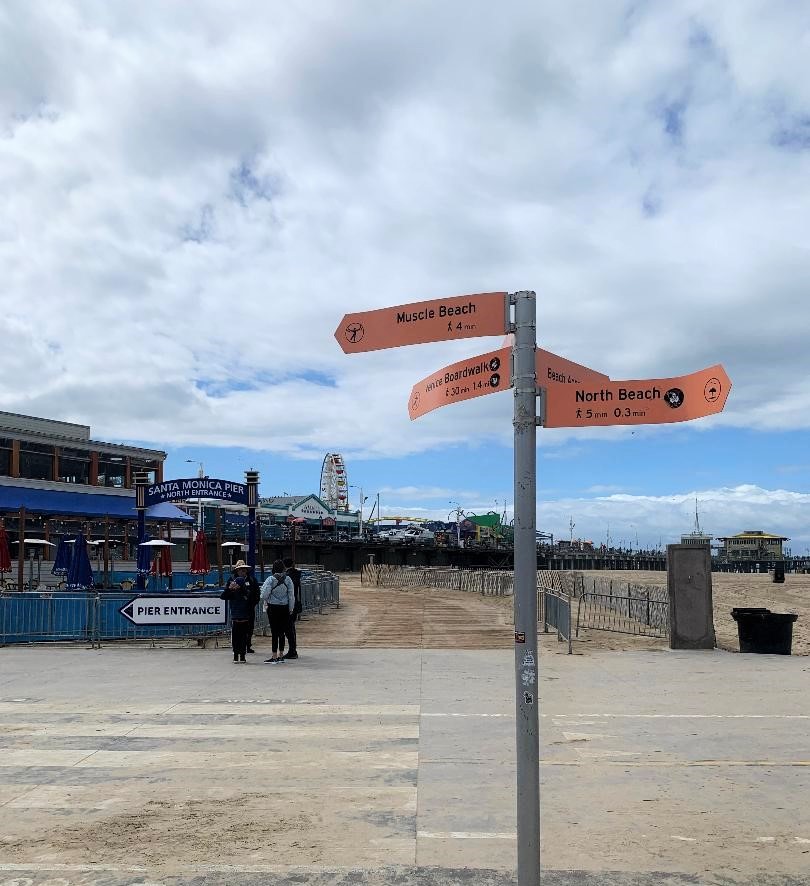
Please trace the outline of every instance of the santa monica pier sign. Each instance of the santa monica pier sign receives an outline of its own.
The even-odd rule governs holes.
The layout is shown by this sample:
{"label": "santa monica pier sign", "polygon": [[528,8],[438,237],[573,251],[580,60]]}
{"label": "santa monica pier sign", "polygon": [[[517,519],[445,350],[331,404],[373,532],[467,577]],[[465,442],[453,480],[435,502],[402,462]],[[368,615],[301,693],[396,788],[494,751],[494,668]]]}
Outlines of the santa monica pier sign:
{"label": "santa monica pier sign", "polygon": [[212,478],[190,478],[170,480],[148,486],[145,488],[144,506],[149,507],[158,503],[174,501],[182,501],[190,499],[216,499],[234,502],[245,505],[249,504],[248,484],[235,482]]}

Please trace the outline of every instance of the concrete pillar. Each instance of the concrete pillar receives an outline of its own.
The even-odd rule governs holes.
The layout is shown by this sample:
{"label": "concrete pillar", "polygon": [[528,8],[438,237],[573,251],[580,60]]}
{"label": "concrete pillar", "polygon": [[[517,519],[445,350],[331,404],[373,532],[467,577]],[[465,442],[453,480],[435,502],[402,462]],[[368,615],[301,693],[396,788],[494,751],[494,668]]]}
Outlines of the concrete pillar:
{"label": "concrete pillar", "polygon": [[687,545],[667,545],[667,564],[669,604],[670,649],[713,649],[717,643],[714,632],[710,551],[708,547],[694,547]]}

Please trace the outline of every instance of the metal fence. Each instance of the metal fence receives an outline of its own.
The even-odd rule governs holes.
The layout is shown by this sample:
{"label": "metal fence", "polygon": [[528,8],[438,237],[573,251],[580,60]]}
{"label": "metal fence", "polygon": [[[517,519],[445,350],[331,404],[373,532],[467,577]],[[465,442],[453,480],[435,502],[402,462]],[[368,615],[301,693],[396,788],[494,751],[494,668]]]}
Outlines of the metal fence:
{"label": "metal fence", "polygon": [[581,627],[600,630],[660,638],[669,636],[669,600],[667,587],[650,586],[600,577],[580,577],[580,590],[577,610],[576,637]]}
{"label": "metal fence", "polygon": [[537,574],[538,602],[538,619],[543,621],[545,634],[552,626],[557,632],[557,639],[568,643],[568,654],[572,654],[572,600],[576,595],[577,582],[575,573],[549,570],[540,570]]}
{"label": "metal fence", "polygon": [[[325,571],[320,571],[316,573],[304,574],[301,583],[301,594],[302,614],[322,614],[325,606],[333,606],[340,609],[340,594],[338,577]],[[260,603],[256,609],[255,631],[266,637],[269,630],[269,621],[266,611]]]}
{"label": "metal fence", "polygon": [[510,570],[463,569],[448,567],[422,567],[394,566],[383,564],[366,564],[361,571],[361,585],[368,587],[395,588],[426,587],[480,593],[485,596],[510,596],[513,592],[514,574]]}
{"label": "metal fence", "polygon": [[[537,602],[538,622],[542,621],[546,632],[551,628],[557,630],[558,640],[568,642],[568,652],[572,652],[573,637],[578,636],[580,628],[611,631],[643,636],[667,637],[669,629],[669,607],[667,587],[649,586],[571,571],[539,570],[537,574]],[[361,571],[362,586],[395,589],[425,587],[480,593],[489,596],[509,596],[514,592],[514,575],[512,571],[500,570],[462,569],[446,567],[417,567],[368,564]],[[576,606],[576,622],[572,615]]]}
{"label": "metal fence", "polygon": [[[136,596],[135,592],[55,592],[0,593],[0,645],[57,642],[86,642],[95,647],[103,641],[172,639],[205,641],[229,634],[230,625],[136,625],[120,614],[120,609]],[[340,606],[339,579],[333,573],[304,573],[301,586],[302,612],[308,614],[323,613],[325,606]],[[260,604],[256,613],[256,631],[265,634],[268,626],[266,614]],[[181,595],[202,599],[219,598],[219,592],[192,594],[185,592]]]}

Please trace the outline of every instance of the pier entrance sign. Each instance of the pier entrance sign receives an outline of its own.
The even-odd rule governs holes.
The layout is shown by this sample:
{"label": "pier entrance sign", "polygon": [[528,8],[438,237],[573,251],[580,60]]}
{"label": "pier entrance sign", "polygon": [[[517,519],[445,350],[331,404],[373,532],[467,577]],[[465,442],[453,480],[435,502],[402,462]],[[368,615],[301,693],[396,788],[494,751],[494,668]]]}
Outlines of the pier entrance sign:
{"label": "pier entrance sign", "polygon": [[508,326],[508,298],[505,292],[466,295],[415,303],[344,315],[334,335],[344,353],[358,353],[416,344],[504,334]]}
{"label": "pier entrance sign", "polygon": [[549,389],[546,405],[545,427],[552,428],[671,423],[695,419],[722,412],[731,387],[731,381],[720,364],[684,376],[660,379],[596,382],[591,381]]}
{"label": "pier entrance sign", "polygon": [[[512,388],[511,345],[448,365],[426,377],[413,386],[408,402],[409,417],[414,420],[442,406],[505,390]],[[609,382],[608,376],[539,348],[535,352],[536,371],[538,383],[545,383],[551,386],[580,384],[589,381],[594,384]]]}
{"label": "pier entrance sign", "polygon": [[227,621],[226,601],[214,597],[186,596],[177,596],[168,597],[152,596],[137,596],[118,609],[121,615],[136,625],[225,625]]}

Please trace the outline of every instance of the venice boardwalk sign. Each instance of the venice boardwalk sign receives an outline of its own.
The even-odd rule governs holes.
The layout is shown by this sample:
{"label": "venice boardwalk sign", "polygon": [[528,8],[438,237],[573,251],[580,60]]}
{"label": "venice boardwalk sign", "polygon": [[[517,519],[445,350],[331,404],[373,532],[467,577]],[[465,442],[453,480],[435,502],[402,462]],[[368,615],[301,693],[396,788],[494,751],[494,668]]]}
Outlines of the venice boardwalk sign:
{"label": "venice boardwalk sign", "polygon": [[247,484],[211,478],[191,478],[170,480],[146,487],[144,505],[148,507],[162,502],[183,501],[190,499],[216,499],[229,501],[244,505],[248,504],[248,488]]}

